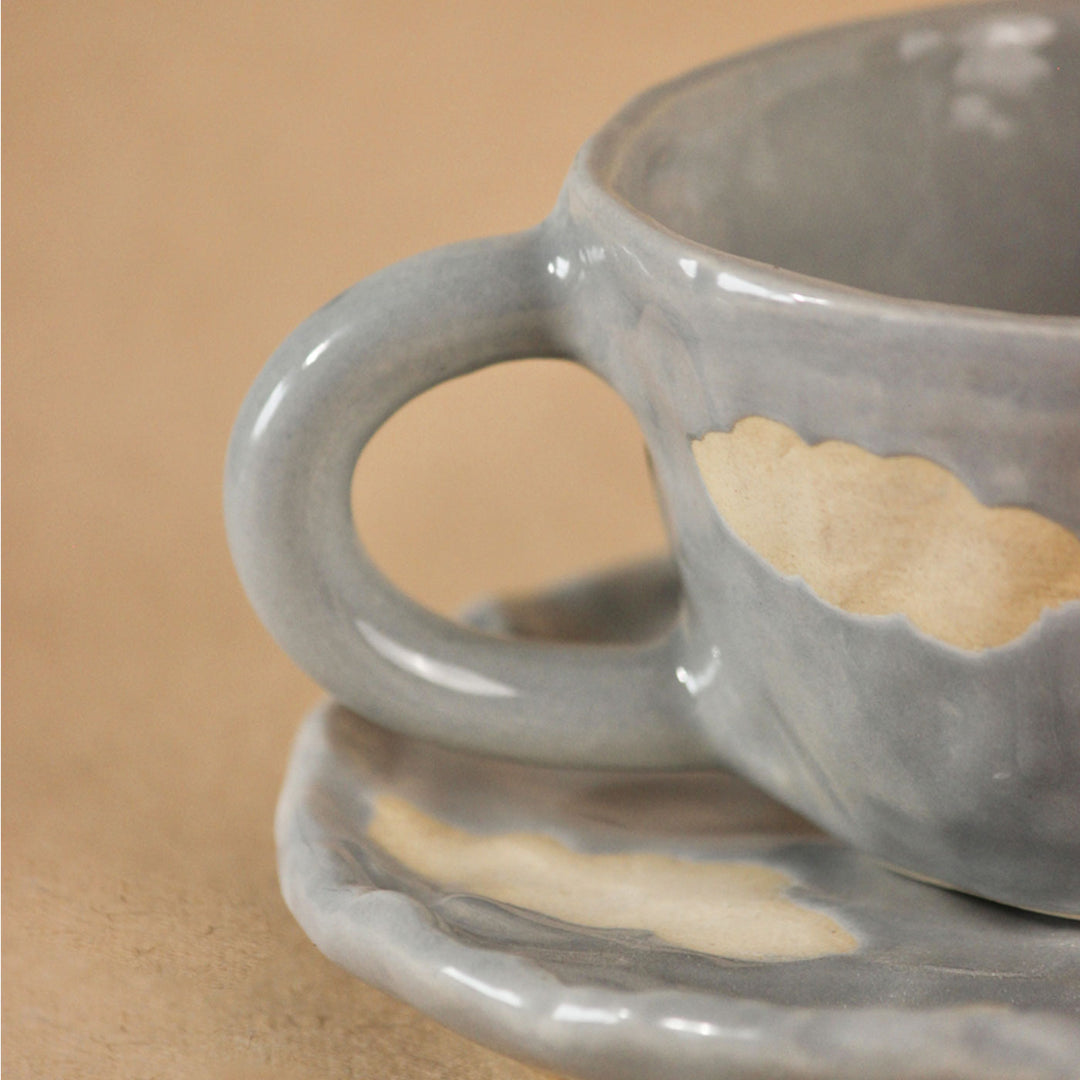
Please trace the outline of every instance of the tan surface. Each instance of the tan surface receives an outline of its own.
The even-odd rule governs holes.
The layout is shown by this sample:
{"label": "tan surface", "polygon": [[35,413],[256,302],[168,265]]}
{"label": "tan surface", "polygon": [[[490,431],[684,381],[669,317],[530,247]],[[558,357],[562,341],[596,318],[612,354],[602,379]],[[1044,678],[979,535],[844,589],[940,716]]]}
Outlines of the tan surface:
{"label": "tan surface", "polygon": [[[530,1070],[475,1046],[337,971],[306,943],[277,896],[270,831],[272,807],[293,730],[317,692],[266,639],[238,590],[223,543],[218,489],[227,432],[241,397],[265,356],[304,314],[357,278],[395,259],[444,241],[524,227],[546,214],[577,145],[631,93],[699,62],[801,27],[896,6],[871,0],[750,0],[673,6],[635,0],[589,4],[331,2],[309,5],[39,3],[16,0],[4,5],[5,176],[4,465],[5,552],[4,1059],[6,1077],[529,1077]],[[446,611],[479,590],[519,585],[654,547],[660,541],[633,423],[605,389],[570,367],[501,370],[448,389],[407,411],[364,460],[357,497],[369,513],[368,543],[400,582]]]}
{"label": "tan surface", "polygon": [[1067,529],[1035,512],[1019,507],[985,507],[949,470],[918,456],[880,457],[850,443],[832,439],[810,446],[784,424],[758,416],[741,419],[730,432],[713,432],[694,442],[692,450],[714,503],[733,532],[781,573],[801,577],[819,597],[849,612],[873,615],[905,614],[921,631],[962,649],[976,651],[1003,645],[1023,635],[1045,611],[1080,597],[1080,542]]}

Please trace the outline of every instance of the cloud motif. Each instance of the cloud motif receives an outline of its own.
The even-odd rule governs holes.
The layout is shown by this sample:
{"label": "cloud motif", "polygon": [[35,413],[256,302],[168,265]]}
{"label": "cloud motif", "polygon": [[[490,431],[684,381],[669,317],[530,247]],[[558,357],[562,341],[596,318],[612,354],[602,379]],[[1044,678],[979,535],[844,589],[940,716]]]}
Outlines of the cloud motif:
{"label": "cloud motif", "polygon": [[778,868],[751,860],[691,860],[646,850],[599,853],[578,852],[544,833],[514,832],[480,836],[456,827],[389,793],[378,797],[366,832],[372,841],[412,871],[447,888],[486,897],[585,927],[647,931],[677,948],[735,959],[764,962],[808,959],[854,951],[859,943],[855,936],[825,912],[804,906],[786,892],[796,881]]}
{"label": "cloud motif", "polygon": [[975,651],[1001,646],[1021,636],[1047,610],[1080,598],[1080,540],[1064,527],[1031,510],[1015,507],[985,507],[949,470],[918,456],[881,457],[850,443],[832,439],[811,447],[781,422],[747,416],[729,432],[712,432],[693,443],[693,452],[707,488],[724,521],[736,535],[781,574],[799,576],[823,600],[846,611],[866,615],[903,614],[924,633],[963,649]]}

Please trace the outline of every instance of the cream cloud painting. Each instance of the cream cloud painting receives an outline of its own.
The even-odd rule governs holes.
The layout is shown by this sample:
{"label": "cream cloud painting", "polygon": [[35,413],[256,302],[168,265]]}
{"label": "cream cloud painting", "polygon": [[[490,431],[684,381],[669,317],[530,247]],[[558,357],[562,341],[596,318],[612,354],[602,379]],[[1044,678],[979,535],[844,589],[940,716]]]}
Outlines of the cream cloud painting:
{"label": "cream cloud painting", "polygon": [[433,817],[403,799],[387,794],[375,801],[368,836],[408,868],[442,885],[536,911],[580,926],[644,930],[676,947],[733,959],[768,961],[798,960],[854,951],[858,939],[825,912],[800,904],[785,893],[795,882],[783,871],[754,861],[698,861],[647,851],[594,854],[575,851],[549,835],[523,832],[486,836],[473,834]]}
{"label": "cream cloud painting", "polygon": [[694,455],[712,500],[732,531],[780,573],[801,577],[820,598],[849,612],[870,615],[903,614],[924,633],[965,650],[981,650],[1003,645],[1021,636],[1045,611],[1080,598],[1080,541],[1068,529],[1028,509],[984,506],[949,470],[918,456],[881,457],[850,443],[833,439],[811,446],[784,424],[760,417],[746,417],[729,432],[712,432],[693,443]]}

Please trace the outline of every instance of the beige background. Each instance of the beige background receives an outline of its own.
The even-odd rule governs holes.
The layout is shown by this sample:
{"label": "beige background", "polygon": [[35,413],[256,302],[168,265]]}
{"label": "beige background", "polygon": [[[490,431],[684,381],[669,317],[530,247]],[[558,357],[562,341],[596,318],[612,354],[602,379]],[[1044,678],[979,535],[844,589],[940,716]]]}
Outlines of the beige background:
{"label": "beige background", "polygon": [[[267,639],[241,596],[224,546],[218,489],[228,429],[246,387],[273,346],[312,308],[380,265],[443,242],[530,226],[549,211],[576,147],[632,93],[696,64],[801,28],[898,7],[878,0],[538,3],[481,0],[453,3],[50,3],[13,0],[4,5],[5,218],[4,423],[5,658],[3,1063],[10,1077],[528,1077],[534,1072],[474,1045],[338,971],[308,944],[277,897],[270,828],[273,803],[293,731],[318,692]],[[548,578],[654,549],[663,543],[633,419],[605,387],[569,365],[527,363],[482,374],[432,393],[393,420],[360,463],[356,493],[365,539],[385,569],[412,593],[447,612],[478,592],[531,586]]]}

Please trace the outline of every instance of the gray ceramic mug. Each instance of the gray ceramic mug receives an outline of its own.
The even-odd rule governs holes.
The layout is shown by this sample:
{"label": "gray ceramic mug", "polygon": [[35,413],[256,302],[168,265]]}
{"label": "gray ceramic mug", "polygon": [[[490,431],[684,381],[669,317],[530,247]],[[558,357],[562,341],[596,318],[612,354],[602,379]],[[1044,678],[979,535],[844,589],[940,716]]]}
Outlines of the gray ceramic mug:
{"label": "gray ceramic mug", "polygon": [[[227,460],[227,523],[232,552],[253,605],[279,642],[311,676],[350,707],[391,728],[477,751],[550,763],[646,767],[731,765],[827,829],[909,872],[1006,903],[1080,917],[1080,134],[1080,18],[1074,3],[951,9],[823,32],[700,70],[636,99],[582,149],[552,215],[533,231],[431,251],[372,276],[312,315],[275,353],[241,409]],[[349,482],[362,447],[397,408],[436,383],[502,360],[536,356],[572,358],[609,381],[635,410],[652,456],[685,594],[678,619],[663,638],[638,646],[585,646],[495,639],[443,620],[406,599],[380,575],[356,541]]]}

